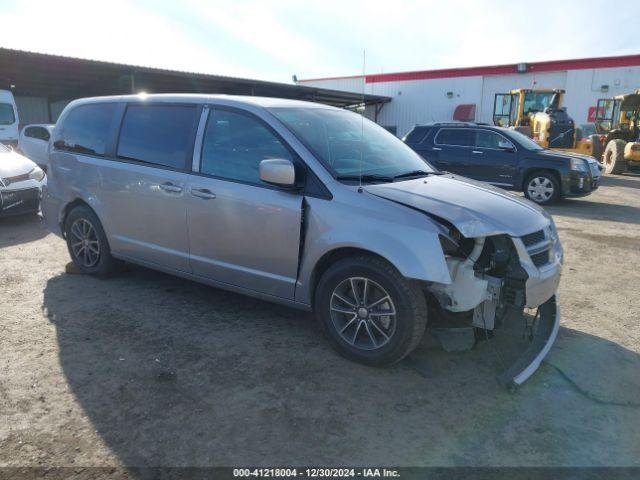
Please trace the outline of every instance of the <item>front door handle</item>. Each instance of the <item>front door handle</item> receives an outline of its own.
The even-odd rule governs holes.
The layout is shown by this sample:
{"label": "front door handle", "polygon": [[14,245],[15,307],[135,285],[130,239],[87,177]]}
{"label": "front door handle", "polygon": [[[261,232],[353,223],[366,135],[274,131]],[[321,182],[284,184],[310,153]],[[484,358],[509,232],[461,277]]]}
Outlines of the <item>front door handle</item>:
{"label": "front door handle", "polygon": [[191,194],[196,197],[204,199],[215,199],[216,197],[215,193],[214,193],[209,190],[204,188],[202,189],[191,188]]}
{"label": "front door handle", "polygon": [[166,182],[166,183],[161,184],[160,183],[159,188],[167,192],[175,193],[179,193],[183,191],[182,187],[181,187],[170,182]]}
{"label": "front door handle", "polygon": [[475,154],[483,154],[483,152],[481,151],[474,150],[470,153]]}
{"label": "front door handle", "polygon": [[436,147],[432,147],[432,150],[435,151],[441,151],[442,149],[443,148]]}

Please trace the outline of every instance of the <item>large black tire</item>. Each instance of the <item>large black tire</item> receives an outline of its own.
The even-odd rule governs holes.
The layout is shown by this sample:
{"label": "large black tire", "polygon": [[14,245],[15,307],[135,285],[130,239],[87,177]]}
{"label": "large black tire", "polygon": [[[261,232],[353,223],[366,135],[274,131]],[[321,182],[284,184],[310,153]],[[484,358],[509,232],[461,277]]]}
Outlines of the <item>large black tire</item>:
{"label": "large black tire", "polygon": [[603,163],[605,168],[604,173],[607,174],[620,174],[627,170],[627,163],[624,157],[624,150],[626,143],[624,140],[616,139],[608,142],[603,155]]}
{"label": "large black tire", "polygon": [[602,157],[604,149],[600,135],[594,134],[589,136],[589,140],[592,146],[592,157],[595,158],[598,162],[602,162]]}
{"label": "large black tire", "polygon": [[73,208],[66,217],[64,227],[65,236],[69,253],[73,262],[81,273],[99,276],[107,276],[116,272],[121,268],[121,262],[115,259],[111,255],[109,244],[100,221],[97,216],[89,207],[81,205]]}
{"label": "large black tire", "polygon": [[[342,355],[348,359],[369,365],[379,366],[392,364],[399,361],[407,355],[417,346],[424,334],[427,321],[427,308],[424,294],[418,285],[402,276],[398,270],[384,260],[371,256],[363,255],[344,259],[335,263],[322,275],[315,292],[315,313],[331,345]],[[341,290],[341,286],[354,286],[350,279],[355,279],[357,294]],[[368,311],[367,316],[363,318],[363,310]],[[385,315],[386,312],[395,312],[395,315]],[[386,294],[390,300],[384,300]],[[350,325],[343,329],[351,321]]]}
{"label": "large black tire", "polygon": [[538,170],[528,175],[524,183],[523,190],[526,198],[540,205],[548,205],[554,203],[560,198],[561,188],[556,175],[549,171],[543,170]]}

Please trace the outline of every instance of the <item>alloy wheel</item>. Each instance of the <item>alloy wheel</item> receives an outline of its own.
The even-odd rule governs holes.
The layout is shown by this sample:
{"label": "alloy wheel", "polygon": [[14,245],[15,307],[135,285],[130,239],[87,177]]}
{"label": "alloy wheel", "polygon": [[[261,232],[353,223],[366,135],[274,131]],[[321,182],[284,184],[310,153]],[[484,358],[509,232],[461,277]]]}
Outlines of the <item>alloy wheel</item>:
{"label": "alloy wheel", "polygon": [[70,231],[72,238],[70,244],[74,255],[77,261],[81,263],[86,268],[94,267],[99,262],[100,256],[100,243],[98,239],[96,231],[92,224],[87,220],[83,218],[78,218],[72,225]]}
{"label": "alloy wheel", "polygon": [[332,293],[330,303],[330,314],[334,327],[342,339],[352,346],[364,350],[374,350],[380,348],[388,343],[395,332],[397,311],[390,295],[382,286],[370,279],[363,277],[350,277],[339,283]]}
{"label": "alloy wheel", "polygon": [[530,198],[537,202],[543,202],[547,201],[553,197],[554,193],[554,186],[550,179],[542,176],[538,176],[531,179],[527,186],[527,190]]}

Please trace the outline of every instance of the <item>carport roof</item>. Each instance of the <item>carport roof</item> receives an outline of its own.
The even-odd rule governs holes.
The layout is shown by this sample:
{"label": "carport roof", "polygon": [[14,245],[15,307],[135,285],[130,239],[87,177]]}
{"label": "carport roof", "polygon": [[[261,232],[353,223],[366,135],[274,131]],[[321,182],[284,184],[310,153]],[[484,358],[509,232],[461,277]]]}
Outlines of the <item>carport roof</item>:
{"label": "carport roof", "polygon": [[369,105],[390,102],[390,97],[357,93],[250,79],[162,69],[114,63],[0,48],[0,88],[13,90],[15,96],[45,96],[51,101],[72,99],[90,96],[113,95],[145,91],[149,93],[218,93],[278,97],[318,102],[339,107],[346,107],[364,104]]}

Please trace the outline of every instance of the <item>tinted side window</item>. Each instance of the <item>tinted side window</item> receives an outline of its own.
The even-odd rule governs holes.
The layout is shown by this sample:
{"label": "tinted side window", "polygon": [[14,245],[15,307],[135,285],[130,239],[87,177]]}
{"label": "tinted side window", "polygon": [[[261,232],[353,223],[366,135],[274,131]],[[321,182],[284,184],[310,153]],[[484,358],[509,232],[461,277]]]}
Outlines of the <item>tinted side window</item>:
{"label": "tinted side window", "polygon": [[218,177],[256,184],[260,184],[259,173],[259,164],[263,159],[276,158],[287,159],[293,161],[292,155],[279,139],[264,125],[259,121],[247,115],[223,110],[215,110],[210,113],[204,136],[203,143],[201,166],[201,173],[209,174]]}
{"label": "tinted side window", "polygon": [[80,153],[99,155],[105,155],[108,136],[116,108],[116,104],[101,103],[79,106],[72,110],[66,117],[61,127],[57,131],[57,136],[54,141],[54,146],[59,149]]}
{"label": "tinted side window", "polygon": [[41,127],[27,127],[25,130],[25,136],[27,137],[34,138],[45,141],[48,141],[50,137],[49,132],[45,128]]}
{"label": "tinted side window", "polygon": [[435,143],[444,145],[463,146],[472,146],[471,135],[471,130],[458,128],[450,129],[445,129],[440,130],[436,136]]}
{"label": "tinted side window", "polygon": [[430,129],[431,128],[425,127],[415,127],[406,135],[405,140],[406,143],[419,143],[423,141]]}
{"label": "tinted side window", "polygon": [[132,160],[179,169],[185,169],[188,163],[198,118],[197,114],[198,110],[197,105],[129,105],[126,110],[121,128],[117,150],[117,156],[124,159]]}

